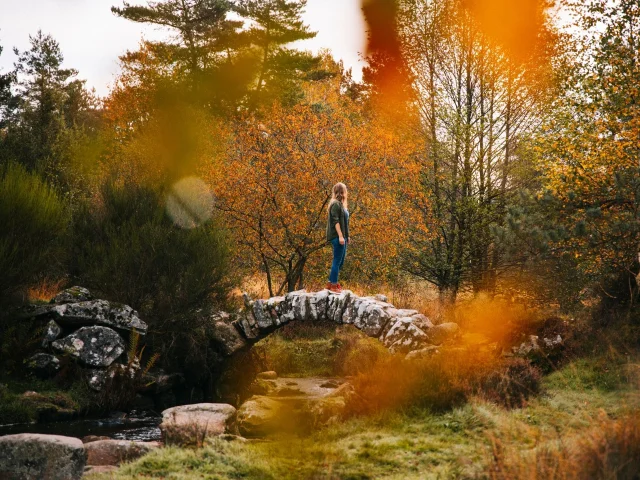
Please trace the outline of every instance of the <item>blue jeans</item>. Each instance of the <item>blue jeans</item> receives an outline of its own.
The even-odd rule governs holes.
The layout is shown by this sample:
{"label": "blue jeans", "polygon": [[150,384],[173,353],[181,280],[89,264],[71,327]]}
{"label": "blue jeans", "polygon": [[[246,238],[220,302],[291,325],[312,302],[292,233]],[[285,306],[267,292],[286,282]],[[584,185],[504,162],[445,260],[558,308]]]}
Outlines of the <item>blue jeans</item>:
{"label": "blue jeans", "polygon": [[340,244],[339,239],[340,238],[336,238],[331,241],[333,248],[333,260],[331,269],[329,277],[329,282],[334,284],[338,283],[339,272],[343,265],[346,256],[347,242],[343,245]]}

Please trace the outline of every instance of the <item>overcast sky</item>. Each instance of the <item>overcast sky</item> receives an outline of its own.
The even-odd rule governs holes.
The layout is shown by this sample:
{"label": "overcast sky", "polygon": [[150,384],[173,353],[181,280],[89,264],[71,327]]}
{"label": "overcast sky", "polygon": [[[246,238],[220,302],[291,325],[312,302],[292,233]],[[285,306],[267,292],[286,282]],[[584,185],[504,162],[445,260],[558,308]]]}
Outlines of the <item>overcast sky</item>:
{"label": "overcast sky", "polygon": [[[12,51],[14,46],[23,51],[29,47],[28,34],[35,34],[39,29],[50,34],[59,42],[65,58],[65,66],[79,69],[79,77],[87,80],[87,85],[95,88],[100,95],[106,95],[118,69],[117,58],[128,49],[136,49],[141,37],[151,40],[162,39],[167,34],[162,29],[135,23],[114,16],[110,11],[111,5],[121,5],[123,0],[0,0],[0,43],[4,48],[0,61],[0,72],[11,68],[16,58]],[[359,79],[362,65],[358,54],[365,49],[364,23],[360,11],[360,0],[309,0],[304,19],[317,34],[316,38],[303,42],[304,48],[316,51],[322,48],[329,48],[336,58],[343,60],[347,68],[353,67],[355,77]],[[134,4],[143,4],[144,0],[130,0]]]}

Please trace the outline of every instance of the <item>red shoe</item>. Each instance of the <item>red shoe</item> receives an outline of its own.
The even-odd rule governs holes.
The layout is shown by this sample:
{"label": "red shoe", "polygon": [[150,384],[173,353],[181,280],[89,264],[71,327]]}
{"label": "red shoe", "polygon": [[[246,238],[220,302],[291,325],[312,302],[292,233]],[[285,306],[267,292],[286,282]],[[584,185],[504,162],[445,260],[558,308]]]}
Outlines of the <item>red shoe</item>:
{"label": "red shoe", "polygon": [[328,283],[326,288],[330,291],[336,293],[341,293],[342,289],[339,284],[336,284]]}

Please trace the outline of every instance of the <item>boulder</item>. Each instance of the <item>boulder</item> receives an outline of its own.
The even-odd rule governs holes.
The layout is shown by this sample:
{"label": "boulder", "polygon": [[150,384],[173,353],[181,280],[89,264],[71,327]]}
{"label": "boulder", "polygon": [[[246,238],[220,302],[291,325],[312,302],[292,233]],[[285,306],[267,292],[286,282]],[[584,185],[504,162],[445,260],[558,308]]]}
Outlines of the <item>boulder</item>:
{"label": "boulder", "polygon": [[201,444],[205,438],[222,435],[228,433],[237,434],[236,421],[236,409],[228,404],[201,403],[193,405],[179,406],[162,411],[163,419],[160,426],[163,440],[167,443],[185,445]]}
{"label": "boulder", "polygon": [[251,311],[243,311],[238,314],[238,318],[233,323],[247,341],[253,344],[254,343],[260,340],[260,332],[254,317]]}
{"label": "boulder", "polygon": [[222,321],[218,321],[214,324],[213,331],[213,335],[216,343],[220,348],[224,356],[230,356],[239,351],[247,347],[247,341],[242,336],[238,330],[233,324]]}
{"label": "boulder", "polygon": [[328,297],[328,302],[326,316],[327,320],[340,324],[343,320],[343,316],[345,311],[353,299],[356,298],[350,290],[344,290],[338,294],[331,292]]}
{"label": "boulder", "polygon": [[437,325],[427,331],[428,342],[435,345],[440,345],[446,341],[453,338],[459,331],[459,326],[455,323],[450,322]]}
{"label": "boulder", "polygon": [[314,293],[309,297],[308,314],[308,320],[315,321],[322,321],[326,320],[326,316],[328,307],[330,291],[325,289],[318,292]]}
{"label": "boulder", "polygon": [[101,325],[128,332],[132,330],[144,335],[147,331],[147,325],[138,317],[138,313],[129,306],[104,300],[92,300],[80,302],[63,304],[54,306],[50,312],[60,325],[74,327],[89,325]]}
{"label": "boulder", "polygon": [[56,356],[45,353],[37,353],[27,360],[27,368],[40,378],[45,379],[54,376],[60,369],[60,361]]}
{"label": "boulder", "polygon": [[404,353],[421,348],[427,341],[427,334],[414,324],[411,317],[398,318],[395,322],[390,322],[391,327],[382,333],[380,339],[385,346],[393,353]]}
{"label": "boulder", "polygon": [[87,382],[91,389],[98,392],[102,390],[106,383],[109,374],[106,369],[86,369],[84,373],[86,377]]}
{"label": "boulder", "polygon": [[83,287],[77,286],[73,286],[62,291],[55,296],[51,299],[50,303],[55,304],[59,304],[74,303],[87,301],[93,299],[93,297],[89,290]]}
{"label": "boulder", "polygon": [[280,430],[281,422],[285,413],[289,411],[286,404],[278,400],[263,396],[253,396],[241,405],[237,414],[238,429],[241,435],[247,437],[261,437]]}
{"label": "boulder", "polygon": [[347,401],[344,397],[339,396],[335,397],[328,397],[319,399],[309,405],[309,412],[311,416],[311,420],[314,427],[319,427],[335,423],[343,417],[347,405]]}
{"label": "boulder", "polygon": [[419,328],[425,332],[429,330],[434,327],[434,325],[429,318],[422,314],[419,313],[411,316],[412,322]]}
{"label": "boulder", "polygon": [[41,344],[43,348],[48,348],[51,343],[57,339],[61,335],[62,331],[61,327],[53,320],[50,320],[45,329],[45,333]]}
{"label": "boulder", "polygon": [[61,353],[65,353],[77,359],[83,364],[90,367],[107,367],[123,353],[125,349],[125,345],[123,339],[113,330],[109,328],[101,326],[93,326],[91,327],[84,327],[64,338],[53,342],[52,346],[54,350]]}
{"label": "boulder", "polygon": [[0,437],[0,477],[4,480],[69,480],[78,479],[82,477],[86,461],[86,452],[81,439],[54,435],[32,434],[18,434]]}
{"label": "boulder", "polygon": [[250,394],[255,395],[266,395],[274,392],[278,388],[275,382],[271,380],[256,379],[250,385],[248,390]]}
{"label": "boulder", "polygon": [[530,335],[527,341],[522,342],[518,347],[512,347],[512,351],[515,356],[534,358],[540,356],[549,356],[556,353],[564,346],[562,337],[559,334],[552,338],[543,337],[541,341],[537,335]]}
{"label": "boulder", "polygon": [[258,379],[265,380],[274,380],[278,378],[278,376],[277,372],[273,371],[264,371],[266,372],[261,372],[257,374],[256,378]]}
{"label": "boulder", "polygon": [[103,439],[84,444],[87,454],[87,465],[92,466],[114,466],[119,465],[123,462],[134,460],[161,446],[158,442],[139,442],[123,440]]}
{"label": "boulder", "polygon": [[106,436],[88,435],[81,439],[84,444],[101,440],[111,440],[111,437]]}
{"label": "boulder", "polygon": [[334,398],[339,397],[344,398],[347,403],[352,400],[356,394],[355,387],[351,384],[346,382],[341,385],[335,390],[326,395],[327,398]]}
{"label": "boulder", "polygon": [[391,318],[387,310],[390,305],[367,297],[357,298],[350,304],[348,309],[343,313],[343,323],[351,323],[367,335],[375,338],[379,336]]}

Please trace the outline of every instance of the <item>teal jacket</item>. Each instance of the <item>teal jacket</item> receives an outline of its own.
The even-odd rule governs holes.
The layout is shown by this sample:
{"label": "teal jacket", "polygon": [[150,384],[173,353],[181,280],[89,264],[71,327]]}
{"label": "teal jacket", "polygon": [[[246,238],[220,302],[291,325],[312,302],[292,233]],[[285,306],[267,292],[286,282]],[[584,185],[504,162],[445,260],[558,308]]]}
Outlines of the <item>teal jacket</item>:
{"label": "teal jacket", "polygon": [[327,242],[331,242],[334,239],[339,237],[335,225],[339,223],[341,231],[345,239],[349,239],[348,221],[346,220],[346,216],[342,204],[336,201],[331,204],[329,209],[326,233]]}

